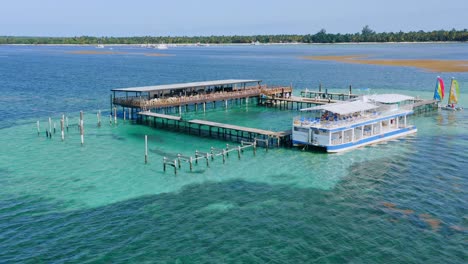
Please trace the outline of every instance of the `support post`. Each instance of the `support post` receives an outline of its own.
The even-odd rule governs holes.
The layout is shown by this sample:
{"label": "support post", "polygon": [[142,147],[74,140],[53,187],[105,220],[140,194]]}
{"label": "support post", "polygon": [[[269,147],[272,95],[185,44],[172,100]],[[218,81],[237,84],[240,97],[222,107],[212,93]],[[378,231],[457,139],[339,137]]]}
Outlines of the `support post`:
{"label": "support post", "polygon": [[64,140],[64,115],[62,115],[62,119],[60,120],[61,128],[61,136],[63,142]]}
{"label": "support post", "polygon": [[38,119],[37,124],[37,133],[39,137],[40,134],[40,122]]}
{"label": "support post", "polygon": [[83,111],[80,111],[80,129],[81,143],[82,147],[84,144],[84,126],[83,115]]}
{"label": "support post", "polygon": [[117,125],[117,109],[118,108],[114,107],[114,124]]}
{"label": "support post", "polygon": [[238,153],[238,159],[242,158],[241,157],[241,147],[239,146],[237,147]]}
{"label": "support post", "polygon": [[147,164],[148,160],[148,142],[147,135],[145,135],[145,164]]}
{"label": "support post", "polygon": [[101,110],[98,110],[97,116],[98,122],[98,127],[101,127]]}
{"label": "support post", "polygon": [[165,173],[166,169],[166,157],[163,157],[163,170]]}
{"label": "support post", "polygon": [[49,117],[49,137],[51,138],[52,137],[51,133],[52,129],[52,124],[51,117]]}

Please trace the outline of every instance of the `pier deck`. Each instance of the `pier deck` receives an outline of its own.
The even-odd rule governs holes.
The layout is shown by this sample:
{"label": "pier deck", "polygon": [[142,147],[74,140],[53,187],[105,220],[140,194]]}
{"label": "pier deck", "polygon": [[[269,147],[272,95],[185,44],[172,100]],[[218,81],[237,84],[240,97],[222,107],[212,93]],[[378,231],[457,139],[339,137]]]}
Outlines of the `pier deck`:
{"label": "pier deck", "polygon": [[181,117],[180,117],[169,115],[162,114],[150,112],[149,111],[145,111],[143,112],[139,112],[138,115],[140,115],[150,117],[166,119],[170,120],[179,121],[181,120]]}
{"label": "pier deck", "polygon": [[283,136],[291,135],[291,130],[277,132],[266,130],[259,129],[240,126],[222,123],[213,122],[204,120],[190,120],[189,123],[192,124],[204,125],[209,127],[213,127],[232,130],[250,133],[267,136],[274,137],[285,137]]}

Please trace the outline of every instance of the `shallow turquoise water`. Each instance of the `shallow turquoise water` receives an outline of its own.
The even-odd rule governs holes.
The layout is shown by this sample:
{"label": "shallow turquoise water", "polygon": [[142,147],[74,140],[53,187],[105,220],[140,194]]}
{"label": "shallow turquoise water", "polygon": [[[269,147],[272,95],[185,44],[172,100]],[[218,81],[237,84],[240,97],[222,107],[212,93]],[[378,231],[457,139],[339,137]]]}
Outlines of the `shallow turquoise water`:
{"label": "shallow turquoise water", "polygon": [[[171,169],[163,173],[161,158],[179,153],[187,155],[235,143],[175,131],[158,129],[121,120],[116,127],[105,121],[100,129],[96,125],[96,111],[109,109],[109,89],[117,87],[235,78],[258,78],[269,84],[292,84],[299,89],[316,87],[319,81],[334,91],[344,90],[351,82],[356,89],[370,87],[370,92],[397,92],[430,98],[437,74],[448,80],[453,75],[459,80],[462,91],[462,105],[468,106],[468,73],[429,73],[414,68],[343,64],[301,60],[300,55],[374,54],[386,58],[432,58],[467,59],[466,44],[426,45],[322,45],[312,46],[175,48],[164,51],[176,56],[166,57],[147,57],[141,54],[152,50],[117,47],[113,50],[128,52],[122,55],[79,55],[67,53],[84,47],[0,47],[1,127],[0,144],[0,262],[158,262],[181,263],[257,262],[290,263],[304,262],[427,263],[463,263],[467,257],[467,182],[464,163],[468,157],[467,112],[436,112],[419,115],[413,119],[418,128],[417,135],[336,155],[282,148],[244,152],[240,160],[233,152],[224,165],[219,157],[207,167],[202,161],[190,172],[186,163],[175,177]],[[202,113],[182,113],[186,118],[198,118],[275,130],[287,129],[297,112],[243,105],[230,105],[227,110],[220,108]],[[85,146],[80,146],[79,132],[72,126],[62,142],[58,133],[48,140],[43,133],[49,115],[57,124],[61,113],[67,113],[71,124],[76,124],[81,109],[85,111]],[[149,135],[149,164],[144,164],[144,134]],[[41,135],[37,136],[35,120],[41,120]]]}

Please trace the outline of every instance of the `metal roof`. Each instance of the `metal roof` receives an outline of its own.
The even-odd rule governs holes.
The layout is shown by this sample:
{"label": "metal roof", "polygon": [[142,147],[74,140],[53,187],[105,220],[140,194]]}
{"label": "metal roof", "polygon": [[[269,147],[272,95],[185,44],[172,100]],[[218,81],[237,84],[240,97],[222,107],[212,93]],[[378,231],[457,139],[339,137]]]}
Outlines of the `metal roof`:
{"label": "metal roof", "polygon": [[353,101],[351,102],[344,102],[322,105],[309,108],[301,109],[301,111],[323,110],[342,115],[344,115],[358,112],[365,111],[378,108],[379,107],[373,104],[360,101]]}
{"label": "metal roof", "polygon": [[253,80],[231,79],[225,80],[219,80],[199,82],[182,83],[151,86],[137,87],[123,88],[119,88],[111,89],[111,91],[132,92],[146,92],[166,90],[182,89],[200,87],[217,86],[233,84],[246,83],[261,82],[261,80]]}
{"label": "metal roof", "polygon": [[414,97],[409,96],[400,94],[378,94],[374,95],[371,95],[367,96],[367,99],[373,101],[381,103],[396,103],[408,100],[414,100]]}

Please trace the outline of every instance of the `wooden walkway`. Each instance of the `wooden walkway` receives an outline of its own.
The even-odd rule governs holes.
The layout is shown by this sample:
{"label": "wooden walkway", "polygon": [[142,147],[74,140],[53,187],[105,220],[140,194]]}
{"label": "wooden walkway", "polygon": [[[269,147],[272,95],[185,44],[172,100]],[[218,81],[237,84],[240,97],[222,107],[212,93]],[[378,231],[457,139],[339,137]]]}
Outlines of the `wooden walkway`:
{"label": "wooden walkway", "polygon": [[222,123],[213,122],[204,120],[190,120],[189,123],[193,124],[204,125],[209,127],[213,127],[232,130],[239,131],[261,135],[273,137],[281,137],[289,135],[291,135],[291,130],[284,131],[280,132],[276,132],[268,130],[265,130],[234,125]]}
{"label": "wooden walkway", "polygon": [[140,115],[150,117],[165,119],[177,121],[180,121],[181,119],[181,117],[180,117],[169,115],[162,114],[150,112],[149,111],[145,111],[143,112],[139,112],[138,115]]}

